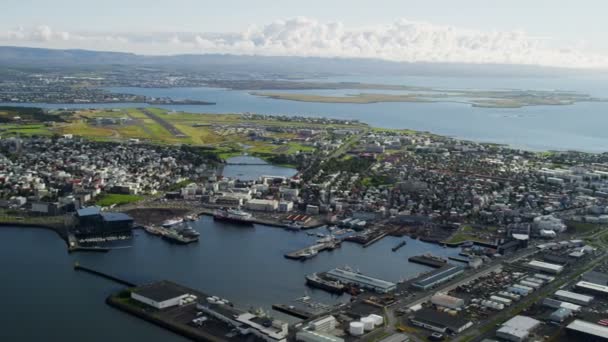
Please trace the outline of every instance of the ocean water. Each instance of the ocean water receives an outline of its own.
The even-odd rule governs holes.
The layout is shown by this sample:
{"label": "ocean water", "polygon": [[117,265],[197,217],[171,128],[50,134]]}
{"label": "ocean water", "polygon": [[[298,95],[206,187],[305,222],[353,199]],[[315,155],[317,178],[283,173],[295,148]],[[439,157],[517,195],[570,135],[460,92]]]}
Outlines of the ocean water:
{"label": "ocean water", "polygon": [[[472,107],[468,104],[456,103],[394,103],[348,104],[312,103],[270,99],[252,95],[247,91],[207,88],[109,88],[113,91],[152,96],[166,96],[178,99],[190,99],[210,101],[218,103],[210,106],[185,105],[159,106],[164,108],[199,113],[257,113],[283,115],[299,115],[359,120],[377,127],[415,129],[472,141],[497,143],[530,150],[576,150],[592,152],[603,152],[608,150],[608,133],[605,129],[608,125],[608,102],[584,102],[563,106],[535,106],[513,109]],[[350,81],[432,87],[443,89],[509,89],[564,90],[576,91],[597,97],[608,98],[608,84],[606,80],[590,77],[582,78],[546,77],[542,78],[482,77],[366,77],[349,76],[324,79],[331,82]],[[45,104],[50,108],[78,108],[97,107],[102,108],[144,106],[144,104],[123,104],[77,105]],[[291,92],[330,95],[340,95],[375,91],[346,89],[342,90],[308,90]],[[276,90],[271,92],[289,92]]]}

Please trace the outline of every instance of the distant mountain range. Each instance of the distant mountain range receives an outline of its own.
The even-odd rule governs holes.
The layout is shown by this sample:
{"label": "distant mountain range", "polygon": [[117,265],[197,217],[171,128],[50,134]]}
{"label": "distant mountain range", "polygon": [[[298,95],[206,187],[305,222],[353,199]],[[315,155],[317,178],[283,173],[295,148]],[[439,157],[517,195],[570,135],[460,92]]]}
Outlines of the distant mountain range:
{"label": "distant mountain range", "polygon": [[94,68],[104,66],[128,66],[151,67],[201,71],[250,73],[306,75],[315,74],[344,74],[395,75],[476,76],[548,76],[587,73],[591,75],[592,71],[534,66],[515,65],[427,63],[412,63],[396,62],[374,59],[304,57],[283,57],[212,54],[160,56],[139,55],[131,53],[82,50],[62,50],[38,48],[0,46],[0,66],[38,68]]}

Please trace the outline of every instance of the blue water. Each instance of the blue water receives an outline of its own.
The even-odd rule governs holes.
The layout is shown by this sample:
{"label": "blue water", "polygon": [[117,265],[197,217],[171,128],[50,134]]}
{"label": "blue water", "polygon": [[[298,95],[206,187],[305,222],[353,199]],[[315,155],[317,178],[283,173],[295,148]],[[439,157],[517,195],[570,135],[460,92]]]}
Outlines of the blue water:
{"label": "blue water", "polygon": [[[608,152],[608,133],[604,128],[608,126],[608,103],[579,103],[567,106],[536,106],[517,109],[477,108],[462,103],[386,103],[364,104],[336,104],[310,103],[271,99],[254,96],[245,91],[210,88],[173,88],[169,89],[131,88],[111,88],[115,91],[152,96],[167,96],[178,99],[192,99],[216,102],[214,106],[159,106],[165,108],[200,113],[242,113],[246,112],[270,114],[320,116],[347,119],[356,119],[377,127],[416,129],[468,140],[506,144],[514,147],[535,150],[577,150],[593,152]],[[608,82],[603,79],[588,77],[569,77],[520,78],[508,77],[360,77],[350,76],[329,78],[323,81],[352,81],[433,87],[445,89],[511,89],[566,90],[582,92],[597,97],[608,98]],[[100,108],[146,106],[142,104],[58,105],[43,105],[50,108],[82,108],[95,107]],[[361,92],[361,90],[307,90],[291,92],[332,95],[341,95]]]}
{"label": "blue water", "polygon": [[138,230],[130,248],[112,251],[108,253],[87,253],[67,254],[65,244],[52,231],[17,228],[0,228],[0,240],[2,279],[0,290],[3,294],[2,327],[0,337],[2,341],[75,340],[89,341],[128,340],[166,341],[181,340],[177,336],[111,308],[104,303],[105,297],[121,288],[116,284],[89,274],[73,271],[72,266],[76,262],[138,283],[169,279],[206,292],[228,298],[244,307],[262,307],[268,310],[273,303],[285,303],[307,294],[317,300],[329,303],[348,300],[346,296],[338,297],[305,286],[305,274],[347,265],[364,273],[392,281],[398,281],[430,269],[424,266],[407,262],[409,256],[429,252],[444,256],[457,254],[457,250],[408,239],[408,244],[397,252],[390,250],[401,239],[389,237],[367,248],[345,242],[341,248],[331,252],[322,252],[316,258],[303,262],[286,259],[283,254],[308,245],[318,239],[301,232],[291,232],[276,228],[261,226],[246,228],[236,225],[215,222],[209,217],[204,217],[192,226],[202,234],[199,243],[186,246],[174,245]]}
{"label": "blue water", "polygon": [[[255,180],[262,176],[277,176],[290,178],[296,174],[297,170],[291,168],[276,166],[268,164],[261,159],[251,156],[238,156],[227,159],[227,163],[251,164],[253,165],[229,165],[223,166],[222,175],[226,177],[235,178],[246,181],[249,180]],[[262,163],[267,165],[258,165]]]}

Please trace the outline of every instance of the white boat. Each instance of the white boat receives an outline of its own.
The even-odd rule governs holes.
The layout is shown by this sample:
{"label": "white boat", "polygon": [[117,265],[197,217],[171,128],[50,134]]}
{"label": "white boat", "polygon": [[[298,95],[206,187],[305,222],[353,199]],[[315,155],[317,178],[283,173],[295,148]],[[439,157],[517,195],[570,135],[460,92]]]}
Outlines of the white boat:
{"label": "white boat", "polygon": [[287,230],[291,230],[298,231],[302,229],[302,227],[299,223],[293,222],[288,224],[287,223],[286,228]]}
{"label": "white boat", "polygon": [[184,221],[183,218],[173,218],[175,219],[170,219],[163,222],[162,226],[166,228],[168,228],[181,223]]}

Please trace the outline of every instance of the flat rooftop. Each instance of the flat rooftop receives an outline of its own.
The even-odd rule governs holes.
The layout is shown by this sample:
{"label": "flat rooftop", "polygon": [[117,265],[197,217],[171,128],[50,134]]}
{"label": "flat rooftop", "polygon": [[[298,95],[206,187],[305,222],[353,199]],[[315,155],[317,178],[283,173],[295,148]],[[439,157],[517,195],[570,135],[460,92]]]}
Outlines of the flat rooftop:
{"label": "flat rooftop", "polygon": [[326,274],[330,276],[355,282],[379,288],[389,289],[397,285],[394,283],[375,278],[370,277],[365,275],[353,272],[338,268],[326,272]]}
{"label": "flat rooftop", "polygon": [[593,323],[577,319],[576,319],[565,328],[587,334],[593,335],[604,339],[608,339],[608,327]]}
{"label": "flat rooftop", "polygon": [[600,285],[594,283],[583,281],[579,281],[576,285],[577,288],[581,288],[595,291],[600,292],[606,294],[608,294],[608,286]]}
{"label": "flat rooftop", "polygon": [[451,316],[448,314],[440,312],[426,308],[424,308],[414,313],[414,320],[430,324],[430,325],[447,328],[453,331],[456,331],[469,323],[469,321],[460,317]]}
{"label": "flat rooftop", "polygon": [[157,302],[160,302],[178,297],[189,293],[180,286],[176,284],[169,281],[161,281],[154,283],[150,284],[141,286],[134,289],[133,292],[139,295]]}
{"label": "flat rooftop", "polygon": [[446,265],[446,266],[431,272],[428,274],[422,276],[411,284],[415,286],[424,287],[439,281],[445,278],[464,271],[464,267],[455,265]]}

